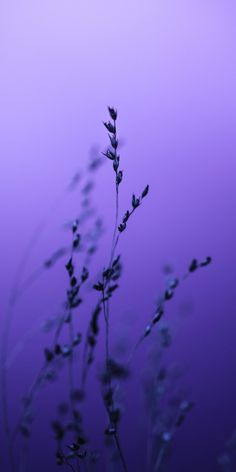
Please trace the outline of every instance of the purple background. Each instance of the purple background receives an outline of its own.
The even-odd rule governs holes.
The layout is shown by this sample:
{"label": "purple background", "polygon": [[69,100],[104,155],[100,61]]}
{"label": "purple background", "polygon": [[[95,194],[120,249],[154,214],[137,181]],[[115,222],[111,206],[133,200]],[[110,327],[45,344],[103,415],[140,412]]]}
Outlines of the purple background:
{"label": "purple background", "polygon": [[[172,357],[189,368],[183,382],[189,386],[196,406],[176,438],[171,470],[216,472],[216,456],[222,451],[224,442],[236,426],[235,400],[236,396],[235,289],[235,150],[236,96],[235,31],[236,7],[233,1],[121,1],[117,4],[106,1],[34,1],[2,1],[0,8],[1,122],[1,180],[0,191],[1,213],[1,273],[0,304],[2,321],[14,275],[21,256],[34,229],[67,185],[76,169],[85,168],[91,146],[95,144],[102,151],[108,142],[101,121],[107,118],[106,104],[114,104],[119,110],[118,132],[124,141],[121,153],[124,181],[122,185],[121,210],[127,210],[132,192],[140,193],[146,184],[150,183],[151,193],[133,220],[121,243],[125,266],[120,292],[114,299],[114,337],[117,326],[121,327],[127,312],[136,323],[134,333],[130,330],[130,347],[149,318],[154,303],[163,286],[161,271],[164,264],[173,264],[177,273],[183,273],[193,256],[202,259],[209,254],[215,259],[212,266],[193,277],[180,290],[166,316],[173,318],[182,302],[190,300],[193,304],[193,313],[181,325],[171,352]],[[54,275],[47,274],[22,298],[16,310],[10,342],[11,349],[25,332],[42,319],[54,314],[65,290],[66,278],[63,264],[59,265]],[[136,395],[137,384],[133,382],[126,393],[127,405],[123,426],[123,439],[131,470],[144,470],[145,451],[136,458],[137,450],[142,451],[145,434],[145,421],[137,417],[137,411],[142,412],[142,395]],[[38,335],[30,342],[9,371],[9,381],[12,419],[18,410],[20,398],[29,385],[42,360],[43,335]],[[69,235],[60,231],[60,224],[75,215],[78,208],[78,192],[65,201],[50,218],[48,226],[34,250],[26,271],[27,276],[62,242],[68,242]],[[53,466],[48,428],[54,394],[46,388],[37,407],[40,411],[40,419],[36,423],[30,470],[36,470],[35,457],[39,468]],[[107,164],[97,174],[96,198],[98,210],[104,217],[107,230],[101,250],[96,259],[98,268],[107,263],[114,209],[112,170]],[[91,398],[89,427],[105,423],[103,408]],[[42,444],[43,454],[37,455],[36,439]],[[86,312],[81,325],[86,326]],[[142,351],[137,359],[142,362]]]}

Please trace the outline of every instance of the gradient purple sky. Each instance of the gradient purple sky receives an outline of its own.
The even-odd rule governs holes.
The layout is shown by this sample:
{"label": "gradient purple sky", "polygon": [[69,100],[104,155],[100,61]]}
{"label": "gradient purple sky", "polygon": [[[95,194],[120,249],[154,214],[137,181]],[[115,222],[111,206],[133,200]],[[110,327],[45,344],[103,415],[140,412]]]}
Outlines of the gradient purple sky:
{"label": "gradient purple sky", "polygon": [[[21,255],[34,228],[68,183],[75,170],[85,166],[91,145],[97,144],[102,151],[107,142],[102,123],[107,117],[106,105],[113,104],[119,111],[119,134],[124,140],[121,156],[125,174],[121,208],[125,210],[132,192],[140,192],[148,182],[151,188],[150,195],[122,243],[126,266],[119,310],[125,312],[129,295],[129,310],[138,313],[138,325],[143,326],[160,290],[162,265],[171,263],[182,274],[192,257],[204,258],[208,254],[214,257],[214,266],[187,283],[176,305],[187,298],[193,300],[194,312],[178,336],[173,354],[188,364],[194,373],[188,375],[192,395],[198,403],[198,408],[179,440],[179,450],[184,451],[186,438],[191,431],[191,461],[180,455],[181,472],[189,471],[192,463],[196,463],[197,471],[214,472],[213,453],[221,452],[223,440],[236,425],[235,399],[236,395],[235,371],[236,367],[235,272],[236,262],[235,243],[236,229],[235,212],[236,190],[236,85],[236,3],[232,0],[121,1],[117,3],[105,1],[2,1],[0,7],[0,120],[1,124],[0,143],[1,272],[0,309],[4,313],[11,282]],[[33,289],[33,295],[23,300],[16,317],[12,344],[36,316],[48,315],[55,304],[45,282]],[[28,273],[50,252],[55,241],[61,241],[55,231],[71,209],[70,201],[53,219],[51,227],[39,243],[29,264]],[[113,215],[113,199],[111,195],[111,169],[106,165],[99,173],[97,192],[100,212],[105,215],[107,227]],[[207,467],[203,469],[204,445],[213,434],[215,445]],[[34,295],[40,294],[40,306],[34,307]],[[28,364],[17,364],[27,376]],[[104,264],[108,256],[100,254],[100,263]],[[43,288],[47,290],[45,299],[41,296]]]}

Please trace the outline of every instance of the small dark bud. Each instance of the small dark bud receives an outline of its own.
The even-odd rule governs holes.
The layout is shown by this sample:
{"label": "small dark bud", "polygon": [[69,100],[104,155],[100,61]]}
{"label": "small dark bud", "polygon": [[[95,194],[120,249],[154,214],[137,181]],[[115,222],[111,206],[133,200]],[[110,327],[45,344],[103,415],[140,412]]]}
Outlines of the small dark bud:
{"label": "small dark bud", "polygon": [[200,266],[203,267],[207,266],[208,265],[212,262],[212,259],[209,255],[205,260],[201,262]]}
{"label": "small dark bud", "polygon": [[97,248],[97,246],[96,245],[92,245],[88,250],[88,254],[92,255],[93,254],[96,252]]}
{"label": "small dark bud", "polygon": [[88,279],[89,273],[86,267],[83,267],[82,271],[81,280],[83,282],[84,282]]}
{"label": "small dark bud", "polygon": [[110,122],[103,122],[104,125],[109,132],[115,134],[116,132],[116,127]]}
{"label": "small dark bud", "polygon": [[123,232],[126,228],[126,223],[124,222],[125,223],[121,223],[118,227],[119,232]]}
{"label": "small dark bud", "polygon": [[147,185],[143,191],[142,194],[142,198],[145,198],[147,195],[149,191],[149,185]]}
{"label": "small dark bud", "polygon": [[103,271],[103,277],[108,280],[110,280],[111,277],[114,271],[112,271],[114,270],[109,268]]}
{"label": "small dark bud", "polygon": [[130,214],[131,213],[127,210],[123,218],[123,222],[126,223],[128,221]]}
{"label": "small dark bud", "polygon": [[61,353],[61,348],[59,344],[57,344],[56,343],[55,348],[54,350],[56,355],[60,355]]}
{"label": "small dark bud", "polygon": [[45,357],[47,362],[51,362],[53,360],[54,356],[53,352],[51,351],[47,348],[46,347],[44,351]]}
{"label": "small dark bud", "polygon": [[74,298],[74,296],[72,300],[70,300],[70,307],[72,308],[76,308],[82,303],[82,299],[80,298]]}
{"label": "small dark bud", "polygon": [[78,225],[78,220],[75,220],[72,225],[72,230],[73,234],[77,231]]}
{"label": "small dark bud", "polygon": [[82,193],[85,195],[89,194],[94,187],[94,182],[90,180],[85,184],[85,185],[82,190]]}
{"label": "small dark bud", "polygon": [[104,290],[104,286],[101,282],[97,282],[99,283],[93,285],[93,288],[98,291],[103,291]]}
{"label": "small dark bud", "polygon": [[189,267],[189,272],[193,272],[198,268],[198,264],[197,259],[193,259]]}
{"label": "small dark bud", "polygon": [[57,452],[56,457],[57,466],[58,464],[59,466],[64,464],[64,457],[62,453],[61,452]]}
{"label": "small dark bud", "polygon": [[72,277],[70,281],[71,286],[73,287],[77,284],[77,280],[76,277]]}
{"label": "small dark bud", "polygon": [[114,161],[113,164],[113,168],[116,173],[119,167],[119,156],[117,156]]}
{"label": "small dark bud", "polygon": [[71,257],[68,262],[65,267],[66,267],[67,271],[68,271],[73,268],[72,259]]}
{"label": "small dark bud", "polygon": [[159,322],[163,315],[164,311],[162,307],[160,307],[155,314],[153,318],[152,323],[155,324],[155,323]]}
{"label": "small dark bud", "polygon": [[71,352],[71,350],[70,346],[66,345],[64,345],[61,350],[63,357],[67,357],[70,356]]}
{"label": "small dark bud", "polygon": [[113,107],[109,107],[108,105],[108,110],[111,118],[115,121],[117,118],[117,109],[116,111]]}
{"label": "small dark bud", "polygon": [[94,347],[96,344],[96,340],[94,336],[90,335],[89,337],[88,335],[88,344],[92,347]]}
{"label": "small dark bud", "polygon": [[94,336],[97,336],[99,331],[98,321],[98,317],[100,313],[101,309],[101,308],[99,305],[95,310],[93,314],[92,321],[91,319],[90,325],[92,332]]}
{"label": "small dark bud", "polygon": [[49,268],[53,265],[53,261],[50,259],[49,259],[44,262],[44,266],[45,268]]}
{"label": "small dark bud", "polygon": [[149,335],[151,331],[151,326],[149,325],[147,325],[145,329],[144,337],[145,335],[145,337]]}
{"label": "small dark bud", "polygon": [[116,260],[115,258],[112,264],[112,267],[115,268],[115,265],[116,267],[120,260],[120,256],[119,254],[116,258]]}
{"label": "small dark bud", "polygon": [[177,419],[175,425],[177,427],[181,426],[181,425],[183,422],[185,418],[186,417],[182,414],[180,414]]}
{"label": "small dark bud", "polygon": [[80,239],[80,235],[78,234],[77,233],[76,237],[73,242],[73,248],[77,248],[79,245]]}
{"label": "small dark bud", "polygon": [[110,150],[109,149],[104,153],[102,154],[104,155],[111,160],[115,160],[116,156],[116,154]]}
{"label": "small dark bud", "polygon": [[178,286],[179,282],[180,281],[176,278],[173,278],[169,283],[169,288],[173,290],[174,289]]}
{"label": "small dark bud", "polygon": [[118,146],[118,140],[114,137],[116,136],[111,135],[113,136],[109,135],[110,140],[111,144],[112,147],[114,147],[112,148],[116,150]]}
{"label": "small dark bud", "polygon": [[140,199],[135,197],[135,196],[133,193],[132,199],[132,203],[133,209],[136,209],[140,204]]}
{"label": "small dark bud", "polygon": [[113,292],[119,287],[118,284],[116,284],[109,286],[109,288],[107,289],[107,293],[109,293],[109,294]]}
{"label": "small dark bud", "polygon": [[74,338],[73,341],[73,346],[77,346],[81,341],[82,337],[81,333],[77,333]]}
{"label": "small dark bud", "polygon": [[165,296],[164,296],[166,301],[170,300],[172,298],[174,294],[173,290],[169,289],[165,291]]}
{"label": "small dark bud", "polygon": [[46,260],[44,263],[44,267],[48,269],[52,267],[56,262],[56,261],[64,255],[66,251],[65,248],[61,248],[56,251],[55,252],[50,259]]}
{"label": "small dark bud", "polygon": [[121,171],[119,171],[116,177],[116,184],[119,185],[120,185],[121,182],[123,177],[123,172]]}
{"label": "small dark bud", "polygon": [[98,157],[93,157],[88,167],[89,171],[92,172],[96,170],[101,166],[103,162],[102,158]]}
{"label": "small dark bud", "polygon": [[107,366],[107,371],[109,378],[126,379],[129,377],[129,371],[126,366],[110,358],[108,361]]}

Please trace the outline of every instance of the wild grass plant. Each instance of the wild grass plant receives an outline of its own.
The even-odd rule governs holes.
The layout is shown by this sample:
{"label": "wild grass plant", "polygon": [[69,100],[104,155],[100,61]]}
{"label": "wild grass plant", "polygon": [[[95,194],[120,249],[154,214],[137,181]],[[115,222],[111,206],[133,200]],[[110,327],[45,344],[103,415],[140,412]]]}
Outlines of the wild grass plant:
{"label": "wild grass plant", "polygon": [[[150,189],[146,182],[140,194],[132,193],[126,211],[121,216],[120,209],[121,190],[124,174],[121,162],[117,124],[119,115],[114,107],[108,107],[108,121],[103,122],[108,135],[109,143],[102,156],[94,156],[84,174],[77,173],[64,193],[54,204],[58,206],[64,197],[81,185],[81,212],[65,225],[70,234],[68,245],[59,248],[37,269],[28,277],[22,280],[27,263],[32,250],[48,222],[50,214],[40,223],[29,244],[20,264],[12,290],[5,322],[1,350],[1,387],[4,416],[4,427],[8,445],[9,472],[27,471],[27,449],[32,431],[35,411],[35,399],[47,383],[58,380],[62,368],[67,368],[67,398],[62,402],[56,399],[57,409],[57,417],[51,419],[49,426],[55,439],[55,463],[59,467],[76,471],[101,470],[100,459],[101,454],[108,456],[108,470],[132,471],[132,465],[124,452],[120,427],[123,412],[118,393],[120,385],[123,389],[130,377],[136,352],[143,343],[148,343],[155,336],[155,348],[148,366],[145,382],[146,409],[149,427],[147,441],[147,471],[162,471],[168,459],[175,436],[194,405],[176,386],[177,375],[170,367],[163,367],[162,362],[163,353],[170,346],[171,334],[169,326],[162,322],[178,287],[192,274],[210,264],[212,260],[209,256],[202,260],[193,259],[186,268],[186,272],[181,277],[170,273],[165,288],[142,331],[128,354],[127,359],[122,361],[114,354],[111,343],[113,296],[119,289],[119,285],[122,275],[123,257],[119,252],[119,241],[128,230],[130,221],[149,197]],[[14,425],[10,424],[8,397],[8,370],[21,350],[27,348],[27,339],[34,335],[38,327],[29,330],[24,339],[9,353],[8,341],[17,303],[23,293],[47,271],[62,263],[64,264],[68,283],[66,292],[58,314],[39,327],[51,332],[51,342],[43,347],[42,364],[32,383],[24,397],[20,415]],[[110,163],[113,176],[115,201],[114,222],[111,245],[106,255],[106,264],[96,273],[91,273],[92,263],[104,231],[102,220],[97,214],[92,202],[92,195],[94,183],[93,175],[106,158]],[[104,344],[104,353],[103,366],[99,376],[94,378],[94,382],[99,382],[106,418],[106,423],[98,425],[106,445],[104,451],[94,450],[90,443],[90,433],[84,426],[84,416],[86,412],[84,405],[87,393],[89,375],[95,374],[92,367],[97,359],[97,346],[100,339]],[[92,311],[87,314],[87,327],[85,331],[81,327],[79,314],[86,298],[92,291],[96,298]],[[20,435],[24,445],[18,454],[15,448]],[[101,334],[103,324],[105,328],[104,340]]]}

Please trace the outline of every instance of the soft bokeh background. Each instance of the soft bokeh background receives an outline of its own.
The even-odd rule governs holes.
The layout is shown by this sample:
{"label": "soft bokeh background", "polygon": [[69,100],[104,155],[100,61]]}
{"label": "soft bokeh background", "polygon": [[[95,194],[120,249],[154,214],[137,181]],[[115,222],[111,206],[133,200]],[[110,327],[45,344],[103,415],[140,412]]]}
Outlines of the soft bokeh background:
{"label": "soft bokeh background", "polygon": [[[171,471],[217,472],[216,458],[223,449],[225,441],[236,426],[235,400],[236,396],[235,245],[235,211],[236,91],[235,34],[236,6],[234,0],[191,0],[159,1],[121,0],[117,3],[102,0],[86,1],[1,1],[0,8],[0,77],[1,161],[0,187],[1,217],[1,268],[0,307],[3,320],[11,285],[21,256],[33,231],[67,186],[74,172],[85,167],[92,146],[96,144],[101,151],[108,142],[101,121],[107,118],[106,105],[113,104],[119,111],[119,134],[123,140],[121,152],[124,175],[121,202],[122,212],[129,206],[131,192],[141,192],[146,183],[150,184],[151,194],[133,220],[121,243],[125,266],[120,292],[114,299],[114,342],[116,327],[125,330],[125,318],[129,319],[130,347],[149,318],[154,303],[163,286],[162,268],[165,263],[173,265],[177,273],[183,273],[193,256],[202,259],[209,254],[215,259],[212,267],[198,273],[181,288],[167,315],[171,321],[176,315],[182,303],[192,303],[192,314],[181,321],[170,356],[188,368],[183,380],[197,405],[176,437],[171,464]],[[46,274],[21,300],[16,311],[9,345],[10,350],[28,329],[54,313],[63,296],[66,278],[63,263],[53,275]],[[125,450],[131,470],[145,470],[145,420],[142,409],[143,399],[139,382],[133,381],[126,392],[127,408],[122,428]],[[75,193],[50,213],[48,224],[32,253],[23,278],[31,273],[59,244],[68,242],[69,234],[61,232],[61,224],[77,214],[79,193]],[[30,384],[42,360],[43,334],[38,334],[30,341],[9,370],[9,382],[12,422],[16,420],[21,396]],[[53,445],[48,427],[54,395],[46,389],[37,405],[41,420],[36,420],[29,470],[54,470]],[[107,230],[103,244],[96,260],[97,268],[106,264],[114,210],[112,171],[108,163],[97,172],[96,205],[105,222]],[[103,408],[91,399],[88,424],[99,434],[105,423]],[[145,368],[140,351],[138,372]],[[84,311],[82,324],[85,328],[88,314]],[[99,387],[95,391],[94,380],[90,384],[99,399]]]}

